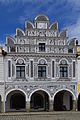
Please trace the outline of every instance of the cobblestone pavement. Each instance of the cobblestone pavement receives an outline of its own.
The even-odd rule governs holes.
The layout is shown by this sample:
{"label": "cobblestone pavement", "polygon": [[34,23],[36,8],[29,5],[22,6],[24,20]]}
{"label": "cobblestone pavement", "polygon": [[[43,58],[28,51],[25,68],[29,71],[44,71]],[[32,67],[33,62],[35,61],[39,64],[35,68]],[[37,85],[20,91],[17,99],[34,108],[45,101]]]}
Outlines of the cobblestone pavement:
{"label": "cobblestone pavement", "polygon": [[36,112],[32,113],[3,113],[5,114],[1,113],[0,116],[0,120],[80,120],[80,112],[41,112],[35,113]]}

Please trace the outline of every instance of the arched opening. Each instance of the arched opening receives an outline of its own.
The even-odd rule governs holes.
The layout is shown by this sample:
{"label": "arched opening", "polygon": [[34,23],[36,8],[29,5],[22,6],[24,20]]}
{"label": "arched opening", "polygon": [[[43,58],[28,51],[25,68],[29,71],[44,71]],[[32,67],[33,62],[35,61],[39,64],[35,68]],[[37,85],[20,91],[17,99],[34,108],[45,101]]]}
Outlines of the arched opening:
{"label": "arched opening", "polygon": [[40,91],[36,91],[36,92],[32,94],[30,103],[30,107],[31,111],[48,111],[49,109],[49,97],[47,93],[43,91],[39,90]]}
{"label": "arched opening", "polygon": [[25,111],[26,109],[26,102],[24,93],[20,92],[22,91],[15,90],[17,91],[13,91],[8,94],[6,104],[6,111]]}
{"label": "arched opening", "polygon": [[79,93],[78,100],[78,111],[80,111],[80,95]]}
{"label": "arched opening", "polygon": [[69,91],[63,90],[59,92],[55,95],[54,100],[54,110],[57,111],[66,111],[74,109],[73,108],[73,96],[72,95]]}

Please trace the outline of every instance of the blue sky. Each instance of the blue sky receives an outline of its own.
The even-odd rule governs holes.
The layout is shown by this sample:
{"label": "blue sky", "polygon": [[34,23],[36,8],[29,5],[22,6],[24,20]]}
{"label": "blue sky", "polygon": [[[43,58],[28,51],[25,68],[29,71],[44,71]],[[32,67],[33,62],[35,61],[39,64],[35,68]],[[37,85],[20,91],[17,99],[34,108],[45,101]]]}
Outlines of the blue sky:
{"label": "blue sky", "polygon": [[58,21],[59,29],[60,32],[61,30],[66,29],[69,31],[68,32],[69,39],[73,37],[76,37],[79,41],[80,39],[80,0],[0,0],[0,44],[4,44],[6,40],[6,36],[9,35],[14,36],[16,32],[16,28],[18,27],[24,30],[25,26],[25,20],[29,20],[33,22],[34,18],[39,14],[45,14],[49,17],[50,21],[50,25],[53,22]]}

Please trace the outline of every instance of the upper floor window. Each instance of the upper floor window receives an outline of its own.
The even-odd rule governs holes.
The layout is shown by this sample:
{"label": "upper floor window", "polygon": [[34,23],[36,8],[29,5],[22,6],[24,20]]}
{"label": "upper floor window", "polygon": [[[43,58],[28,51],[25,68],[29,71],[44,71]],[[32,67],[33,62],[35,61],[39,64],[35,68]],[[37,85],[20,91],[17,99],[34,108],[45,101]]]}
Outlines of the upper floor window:
{"label": "upper floor window", "polygon": [[38,66],[38,77],[41,78],[45,78],[46,76],[46,66]]}
{"label": "upper floor window", "polygon": [[73,53],[73,48],[69,48],[68,51],[68,53]]}
{"label": "upper floor window", "polygon": [[45,43],[39,43],[39,52],[45,52]]}
{"label": "upper floor window", "polygon": [[10,47],[10,51],[13,52],[15,52],[15,50],[16,52],[15,47]]}
{"label": "upper floor window", "polygon": [[38,68],[38,77],[41,78],[46,78],[46,69],[47,65],[46,67],[46,61],[42,59],[39,61]]}
{"label": "upper floor window", "polygon": [[25,66],[16,66],[16,77],[19,78],[25,78]]}
{"label": "upper floor window", "polygon": [[16,67],[16,77],[19,78],[25,78],[25,65],[23,60],[21,59],[20,58],[17,62]]}
{"label": "upper floor window", "polygon": [[66,61],[64,60],[62,60],[60,64],[60,78],[67,78],[68,76],[68,66]]}

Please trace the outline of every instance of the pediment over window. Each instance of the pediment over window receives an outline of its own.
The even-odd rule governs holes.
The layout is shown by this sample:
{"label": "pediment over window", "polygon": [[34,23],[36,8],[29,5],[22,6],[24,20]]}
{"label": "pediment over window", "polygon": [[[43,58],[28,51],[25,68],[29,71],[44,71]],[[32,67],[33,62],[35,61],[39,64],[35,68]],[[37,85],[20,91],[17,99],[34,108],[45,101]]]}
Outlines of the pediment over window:
{"label": "pediment over window", "polygon": [[17,62],[17,64],[21,65],[25,64],[23,59],[18,59]]}
{"label": "pediment over window", "polygon": [[66,60],[62,60],[60,63],[60,65],[67,65],[67,61]]}
{"label": "pediment over window", "polygon": [[40,59],[42,60],[39,60],[39,64],[42,65],[46,65],[46,61],[44,59]]}
{"label": "pediment over window", "polygon": [[49,19],[46,15],[42,14],[38,15],[35,19],[35,21],[49,21]]}

